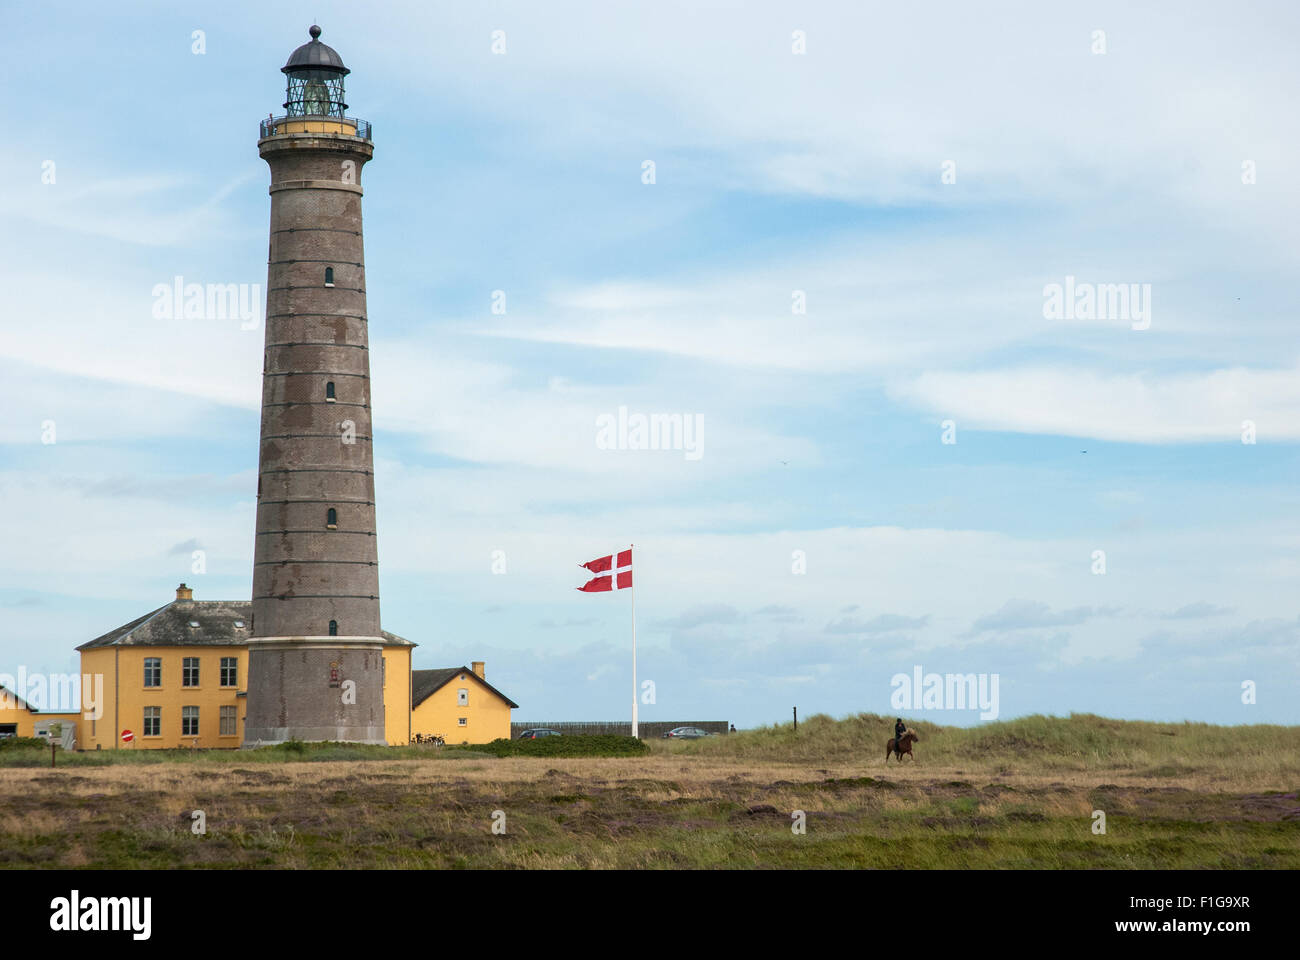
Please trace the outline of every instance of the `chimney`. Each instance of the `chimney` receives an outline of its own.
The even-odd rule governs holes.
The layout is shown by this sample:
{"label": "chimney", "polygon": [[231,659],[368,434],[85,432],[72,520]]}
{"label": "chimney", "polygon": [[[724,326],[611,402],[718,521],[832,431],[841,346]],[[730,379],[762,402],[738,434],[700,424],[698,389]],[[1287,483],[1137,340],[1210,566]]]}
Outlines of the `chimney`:
{"label": "chimney", "polygon": [[176,601],[187,601],[192,600],[192,589],[182,582],[179,585],[176,591]]}
{"label": "chimney", "polygon": [[471,665],[473,673],[481,679],[485,679],[485,661],[473,661]]}

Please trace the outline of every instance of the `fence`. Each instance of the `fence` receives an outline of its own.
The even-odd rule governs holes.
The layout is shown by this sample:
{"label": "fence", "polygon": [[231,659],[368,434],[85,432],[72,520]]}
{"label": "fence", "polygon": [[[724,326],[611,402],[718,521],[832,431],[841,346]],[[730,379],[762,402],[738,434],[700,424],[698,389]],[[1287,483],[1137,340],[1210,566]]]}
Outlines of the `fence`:
{"label": "fence", "polygon": [[373,140],[373,125],[368,121],[350,117],[314,116],[284,116],[277,118],[270,118],[260,121],[260,136],[263,138],[278,134],[280,126],[289,121],[302,120],[319,120],[323,121],[340,120],[355,125],[356,136],[368,140]]}
{"label": "fence", "polygon": [[[608,734],[631,736],[631,721],[599,722],[581,722],[561,721],[557,722],[511,722],[511,738],[515,739],[523,730],[533,728],[548,728],[565,735]],[[657,739],[670,730],[680,726],[696,727],[710,733],[719,734],[728,733],[730,724],[726,721],[639,721],[638,726],[639,739]]]}

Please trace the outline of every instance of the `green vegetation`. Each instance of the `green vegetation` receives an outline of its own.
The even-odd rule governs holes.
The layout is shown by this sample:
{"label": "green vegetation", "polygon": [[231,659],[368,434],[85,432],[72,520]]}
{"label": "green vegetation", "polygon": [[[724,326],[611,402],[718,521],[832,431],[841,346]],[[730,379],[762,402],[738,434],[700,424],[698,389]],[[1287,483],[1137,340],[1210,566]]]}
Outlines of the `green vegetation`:
{"label": "green vegetation", "polygon": [[[246,765],[250,763],[323,762],[366,760],[417,760],[429,758],[434,753],[427,749],[389,747],[342,743],[308,743],[293,741],[282,745],[245,750],[146,749],[126,748],[115,750],[77,752],[58,751],[57,766],[96,767],[123,765],[193,764],[205,765]],[[0,743],[14,746],[0,747],[0,768],[50,766],[49,742],[38,739],[24,738],[5,740]]]}
{"label": "green vegetation", "polygon": [[[993,774],[1006,770],[1049,773],[1102,771],[1127,772],[1163,779],[1218,773],[1236,778],[1252,773],[1269,774],[1294,768],[1300,759],[1300,728],[1264,725],[1224,727],[1200,723],[1169,724],[1123,721],[1077,714],[1064,718],[1038,715],[968,728],[946,727],[922,721],[908,722],[920,738],[913,751],[917,765],[923,768],[952,765]],[[861,713],[839,721],[819,714],[800,721],[797,731],[789,723],[692,741],[642,741],[611,735],[573,735],[526,740],[499,740],[483,745],[385,747],[353,744],[292,742],[277,746],[235,751],[126,749],[69,753],[59,750],[59,766],[98,766],[116,764],[228,764],[355,761],[421,761],[443,757],[610,757],[652,754],[760,762],[816,763],[847,762],[885,769],[884,744],[892,736],[893,718]],[[49,766],[49,742],[33,738],[0,739],[0,767]]]}
{"label": "green vegetation", "polygon": [[497,757],[609,757],[636,756],[648,753],[650,749],[644,742],[632,737],[601,734],[597,735],[564,735],[522,740],[497,739],[488,744],[448,747],[448,751],[469,752],[480,756],[485,754]]}
{"label": "green vegetation", "polygon": [[[115,765],[166,764],[237,765],[296,762],[381,761],[424,761],[434,759],[464,759],[468,757],[605,757],[636,756],[650,752],[645,743],[634,738],[610,735],[576,735],[528,740],[497,740],[485,745],[461,745],[438,748],[425,745],[394,747],[328,742],[309,743],[300,741],[246,750],[134,749],[80,752],[58,751],[57,766],[91,767]],[[31,738],[10,738],[0,742],[0,767],[48,767],[50,763],[49,742]]]}

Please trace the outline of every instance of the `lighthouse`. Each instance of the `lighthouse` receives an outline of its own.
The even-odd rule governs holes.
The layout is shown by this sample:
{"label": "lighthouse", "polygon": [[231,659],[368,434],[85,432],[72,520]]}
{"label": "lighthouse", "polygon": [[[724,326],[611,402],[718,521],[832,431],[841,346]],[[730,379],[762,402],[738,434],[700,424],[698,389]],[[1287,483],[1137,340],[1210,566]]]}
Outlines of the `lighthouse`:
{"label": "lighthouse", "polygon": [[320,41],[321,29],[313,24],[309,41],[293,51],[282,71],[287,80],[284,115],[262,121],[257,148],[270,169],[270,220],[260,447],[244,746],[299,740],[384,743],[383,669],[372,445],[372,420],[362,219],[362,169],[374,152],[369,123],[346,116],[345,79],[350,72],[336,51]]}

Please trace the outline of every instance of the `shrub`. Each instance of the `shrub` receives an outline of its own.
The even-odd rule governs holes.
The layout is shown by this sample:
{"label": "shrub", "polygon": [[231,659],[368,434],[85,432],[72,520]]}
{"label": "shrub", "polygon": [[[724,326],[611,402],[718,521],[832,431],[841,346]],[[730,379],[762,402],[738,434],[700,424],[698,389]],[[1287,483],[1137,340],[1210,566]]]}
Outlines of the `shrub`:
{"label": "shrub", "polygon": [[649,752],[648,746],[636,737],[600,734],[596,735],[566,735],[524,740],[497,739],[487,744],[455,746],[446,749],[450,750],[471,752],[499,757],[520,756],[557,757],[608,757],[640,755]]}

